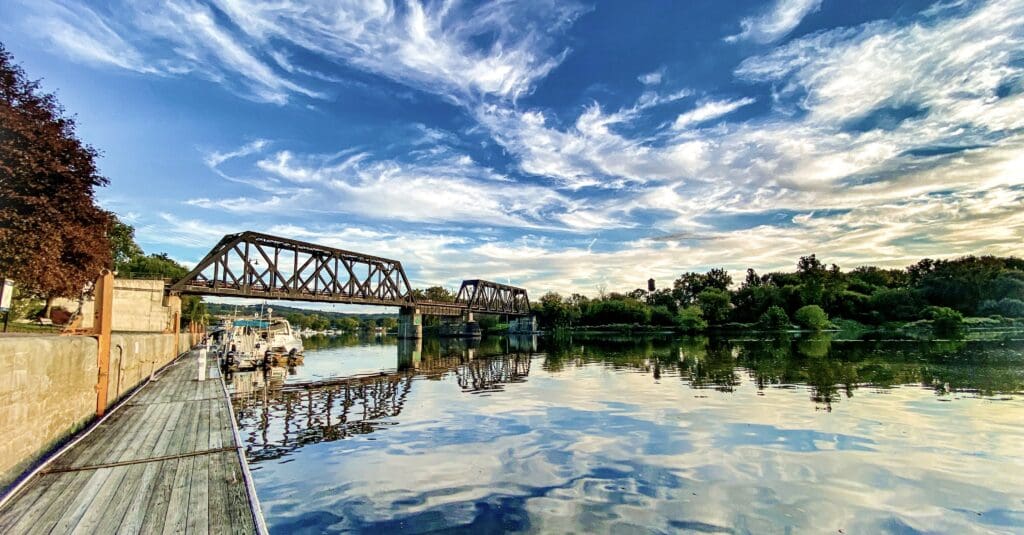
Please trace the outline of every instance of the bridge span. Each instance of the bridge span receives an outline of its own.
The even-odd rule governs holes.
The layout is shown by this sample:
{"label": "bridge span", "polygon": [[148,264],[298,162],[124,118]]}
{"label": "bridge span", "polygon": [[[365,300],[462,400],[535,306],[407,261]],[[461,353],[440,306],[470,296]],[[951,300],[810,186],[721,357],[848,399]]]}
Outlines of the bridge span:
{"label": "bridge span", "polygon": [[424,300],[415,296],[401,261],[250,231],[225,236],[187,275],[167,288],[168,293],[175,295],[185,294],[366,305],[391,306],[400,308],[399,336],[407,338],[422,337],[421,316],[426,315],[455,317],[463,316],[472,323],[474,313],[507,315],[513,317],[530,316],[529,298],[526,289],[480,279],[464,280],[453,302]]}

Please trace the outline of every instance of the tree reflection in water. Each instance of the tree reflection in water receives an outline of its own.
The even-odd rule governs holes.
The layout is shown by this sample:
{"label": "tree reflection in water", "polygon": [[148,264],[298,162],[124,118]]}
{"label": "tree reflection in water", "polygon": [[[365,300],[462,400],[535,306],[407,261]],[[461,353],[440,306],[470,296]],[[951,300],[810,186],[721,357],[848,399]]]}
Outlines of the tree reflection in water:
{"label": "tree reflection in water", "polygon": [[[428,339],[415,342],[382,340],[397,345],[398,369],[390,373],[288,384],[289,369],[281,368],[230,374],[226,377],[234,392],[235,412],[252,461],[280,458],[308,444],[341,440],[396,424],[416,379],[438,379],[451,373],[464,393],[498,393],[515,384],[527,381],[534,358],[547,374],[595,364],[617,370],[650,374],[654,382],[677,378],[692,388],[731,392],[745,381],[753,382],[758,389],[806,387],[816,408],[828,411],[843,398],[851,398],[859,387],[887,388],[899,385],[920,385],[940,395],[955,393],[986,396],[1024,391],[1021,345],[998,340],[973,342],[861,341],[834,341],[829,333],[798,337],[782,336],[760,339],[582,336],[541,340],[533,337],[496,337],[473,341]],[[334,341],[342,346],[360,343],[355,338]],[[328,348],[332,342],[319,340],[315,345]]]}

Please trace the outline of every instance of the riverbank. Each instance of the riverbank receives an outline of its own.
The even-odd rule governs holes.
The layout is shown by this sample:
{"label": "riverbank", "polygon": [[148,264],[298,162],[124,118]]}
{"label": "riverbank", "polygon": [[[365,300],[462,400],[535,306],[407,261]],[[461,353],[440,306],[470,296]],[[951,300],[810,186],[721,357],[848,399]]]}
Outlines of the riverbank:
{"label": "riverbank", "polygon": [[[921,320],[910,322],[890,322],[879,325],[868,325],[853,320],[837,319],[831,321],[831,328],[821,329],[808,329],[795,326],[784,329],[763,329],[756,323],[729,323],[713,326],[697,331],[662,326],[633,324],[586,325],[562,327],[545,332],[556,335],[561,332],[572,333],[611,334],[677,334],[700,335],[726,335],[738,333],[754,333],[773,335],[782,333],[804,335],[818,333],[831,333],[846,338],[861,338],[879,334],[900,337],[919,339],[936,339],[936,326],[934,320]],[[1024,332],[1024,318],[978,317],[969,317],[964,319],[958,328],[951,332],[939,333],[941,339],[952,336],[998,332]]]}

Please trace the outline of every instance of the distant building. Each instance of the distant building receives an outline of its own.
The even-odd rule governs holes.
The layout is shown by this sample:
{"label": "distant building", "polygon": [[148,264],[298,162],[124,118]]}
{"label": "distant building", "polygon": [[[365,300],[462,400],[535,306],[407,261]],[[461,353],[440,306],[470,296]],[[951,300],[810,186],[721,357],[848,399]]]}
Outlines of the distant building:
{"label": "distant building", "polygon": [[648,291],[650,292],[654,292],[655,290],[655,279],[651,278],[648,281]]}

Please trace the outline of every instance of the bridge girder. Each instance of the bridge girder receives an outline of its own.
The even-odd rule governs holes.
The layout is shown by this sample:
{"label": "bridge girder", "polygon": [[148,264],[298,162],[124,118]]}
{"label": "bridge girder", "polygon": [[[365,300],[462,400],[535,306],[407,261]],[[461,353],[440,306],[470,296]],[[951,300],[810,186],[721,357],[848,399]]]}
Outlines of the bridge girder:
{"label": "bridge girder", "polygon": [[248,231],[226,236],[182,279],[168,289],[173,293],[263,298],[273,299],[401,306],[412,304],[411,288],[400,261]]}
{"label": "bridge girder", "polygon": [[477,279],[464,281],[455,302],[436,302],[416,299],[400,261],[249,231],[226,236],[183,278],[167,288],[170,293],[301,301],[375,305],[414,308],[427,315],[454,316],[467,312],[518,315],[529,315],[529,303],[525,289]]}
{"label": "bridge girder", "polygon": [[464,280],[454,302],[463,305],[470,311],[474,312],[523,316],[530,314],[530,306],[526,289],[479,279]]}

